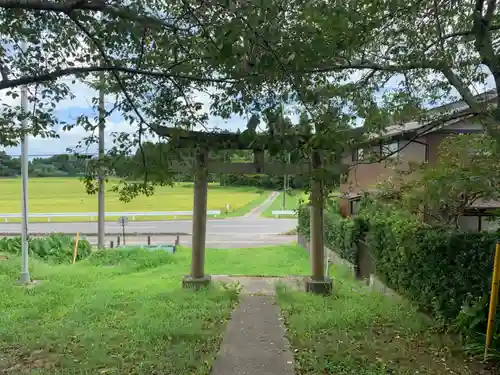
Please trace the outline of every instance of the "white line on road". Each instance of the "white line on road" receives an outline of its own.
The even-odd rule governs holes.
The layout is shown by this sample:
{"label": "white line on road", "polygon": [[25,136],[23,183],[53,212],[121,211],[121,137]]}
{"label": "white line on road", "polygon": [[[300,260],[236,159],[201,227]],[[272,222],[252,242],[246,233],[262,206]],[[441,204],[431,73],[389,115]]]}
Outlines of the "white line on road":
{"label": "white line on road", "polygon": [[208,226],[211,228],[266,228],[270,226],[268,225],[250,225],[246,224],[248,225],[214,225]]}
{"label": "white line on road", "polygon": [[248,237],[272,236],[278,236],[281,234],[278,232],[270,232],[262,233],[264,232],[252,233],[235,233],[219,232],[207,231],[207,236],[211,236],[232,237],[236,237],[236,238],[245,236]]}
{"label": "white line on road", "polygon": [[291,243],[292,241],[244,241],[207,241],[206,244],[264,244],[287,243]]}
{"label": "white line on road", "polygon": [[[140,229],[154,229],[159,228],[156,226],[125,226],[125,231],[129,230]],[[122,227],[120,226],[108,226],[105,228],[110,229],[122,229]]]}

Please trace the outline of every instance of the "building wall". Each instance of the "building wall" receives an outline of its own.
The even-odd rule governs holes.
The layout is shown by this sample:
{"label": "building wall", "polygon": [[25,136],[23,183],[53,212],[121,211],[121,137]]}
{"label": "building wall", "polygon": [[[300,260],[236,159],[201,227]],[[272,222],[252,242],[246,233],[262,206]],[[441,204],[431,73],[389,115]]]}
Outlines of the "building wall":
{"label": "building wall", "polygon": [[408,167],[408,162],[423,162],[426,158],[426,137],[420,137],[413,142],[403,141],[399,142],[400,151],[395,155],[379,163],[366,163],[354,161],[352,155],[346,156],[343,161],[352,166],[349,171],[347,178],[347,182],[342,183],[340,187],[341,192],[349,192],[358,193],[364,190],[368,190],[375,187],[378,182],[386,179],[391,176],[395,176],[398,169],[404,169]]}
{"label": "building wall", "polygon": [[[383,161],[379,163],[363,164],[358,164],[350,168],[347,178],[347,182],[341,183],[340,192],[347,192],[358,193],[364,190],[368,190],[375,187],[377,183],[395,175],[395,168],[407,168],[405,161],[420,162],[427,161],[431,164],[436,163],[438,159],[438,148],[443,139],[458,133],[469,132],[480,132],[484,129],[481,124],[468,119],[466,120],[458,121],[434,132],[428,134],[415,140],[399,152],[398,159],[398,163],[394,163]],[[344,156],[344,163],[351,165],[356,164],[351,155]],[[408,142],[406,141],[400,141],[400,148]],[[412,178],[411,174],[408,178]]]}

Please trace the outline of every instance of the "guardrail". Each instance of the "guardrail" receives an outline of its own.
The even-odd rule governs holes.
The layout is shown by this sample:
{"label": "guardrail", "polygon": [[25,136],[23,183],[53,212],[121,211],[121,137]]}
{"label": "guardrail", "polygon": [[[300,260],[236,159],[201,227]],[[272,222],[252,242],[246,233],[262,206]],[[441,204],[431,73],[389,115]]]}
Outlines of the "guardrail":
{"label": "guardrail", "polygon": [[[178,216],[192,216],[194,211],[173,211],[171,212],[106,212],[104,217],[130,217],[134,222],[135,217],[148,216],[167,216],[176,218]],[[28,218],[47,218],[47,222],[51,222],[51,218],[62,217],[75,217],[88,218],[92,221],[98,216],[97,212],[70,212],[66,213],[36,213],[28,214]],[[5,223],[10,219],[19,219],[23,216],[19,213],[11,214],[0,213],[0,219],[4,219]],[[206,211],[208,216],[216,216],[221,214],[221,210]]]}
{"label": "guardrail", "polygon": [[272,211],[272,215],[275,215],[277,217],[285,215],[290,216],[296,215],[298,213],[294,210],[275,210],[277,211]]}

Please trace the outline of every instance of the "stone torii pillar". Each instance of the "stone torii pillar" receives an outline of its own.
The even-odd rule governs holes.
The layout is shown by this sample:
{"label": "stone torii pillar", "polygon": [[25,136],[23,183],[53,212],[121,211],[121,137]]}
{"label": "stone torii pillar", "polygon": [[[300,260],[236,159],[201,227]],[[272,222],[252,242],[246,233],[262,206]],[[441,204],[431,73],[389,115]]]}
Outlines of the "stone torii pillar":
{"label": "stone torii pillar", "polygon": [[192,287],[197,289],[201,287],[205,287],[209,285],[211,280],[211,276],[204,273],[207,212],[208,176],[208,150],[200,150],[196,152],[195,163],[195,174],[194,191],[193,214],[192,239],[192,252],[191,271],[190,275],[185,276],[182,282],[183,287]]}
{"label": "stone torii pillar", "polygon": [[310,249],[311,277],[306,280],[306,291],[318,294],[330,294],[333,286],[332,279],[325,275],[324,248],[324,225],[323,221],[324,215],[323,180],[321,166],[322,168],[321,154],[317,151],[313,151],[311,157],[311,198],[310,221],[311,244]]}

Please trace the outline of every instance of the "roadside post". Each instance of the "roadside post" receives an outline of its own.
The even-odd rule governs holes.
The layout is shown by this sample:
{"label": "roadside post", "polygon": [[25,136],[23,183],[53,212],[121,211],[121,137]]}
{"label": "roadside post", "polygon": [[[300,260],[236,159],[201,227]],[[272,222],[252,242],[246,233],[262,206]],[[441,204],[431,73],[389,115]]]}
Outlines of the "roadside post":
{"label": "roadside post", "polygon": [[484,355],[484,359],[486,362],[489,348],[490,347],[493,335],[493,329],[495,324],[495,320],[496,310],[498,302],[498,296],[500,273],[500,243],[498,239],[497,241],[495,251],[494,263],[493,270],[492,279],[492,283],[489,307],[488,319],[486,337]]}
{"label": "roadside post", "polygon": [[125,227],[128,223],[129,222],[128,218],[129,217],[123,216],[118,219],[118,224],[122,226],[123,244],[124,246],[126,242],[125,235]]}

